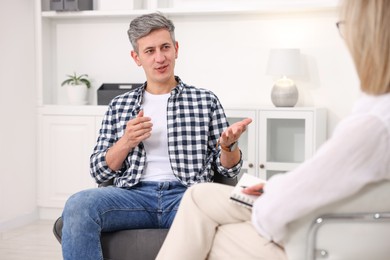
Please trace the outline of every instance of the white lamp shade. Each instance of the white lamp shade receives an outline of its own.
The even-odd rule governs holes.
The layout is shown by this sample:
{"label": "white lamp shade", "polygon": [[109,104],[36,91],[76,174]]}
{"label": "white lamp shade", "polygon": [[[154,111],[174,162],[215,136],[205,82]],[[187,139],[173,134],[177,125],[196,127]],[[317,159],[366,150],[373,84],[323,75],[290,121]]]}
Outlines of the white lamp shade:
{"label": "white lamp shade", "polygon": [[299,49],[271,49],[268,61],[267,72],[265,72],[269,75],[276,76],[301,76],[303,73],[301,55]]}

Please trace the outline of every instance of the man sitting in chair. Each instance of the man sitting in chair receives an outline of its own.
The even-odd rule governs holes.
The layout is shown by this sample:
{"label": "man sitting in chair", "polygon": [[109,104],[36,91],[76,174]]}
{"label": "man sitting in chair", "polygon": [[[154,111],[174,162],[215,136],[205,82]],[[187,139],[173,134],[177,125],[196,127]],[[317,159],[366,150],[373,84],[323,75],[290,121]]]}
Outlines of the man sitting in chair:
{"label": "man sitting in chair", "polygon": [[239,137],[251,122],[249,118],[229,126],[223,109],[218,99],[212,92],[187,85],[178,77],[173,74],[179,47],[175,39],[173,23],[161,14],[155,13],[137,17],[131,22],[128,33],[133,49],[131,55],[136,64],[144,69],[146,81],[141,87],[119,96],[112,100],[104,117],[97,142],[90,160],[91,174],[99,184],[113,179],[114,187],[90,189],[75,194],[68,199],[63,212],[62,248],[64,260],[77,259],[103,259],[100,241],[100,233],[127,229],[154,228],[169,228],[172,222],[183,194],[186,189],[194,184],[213,181],[213,170],[227,177],[234,177],[239,173],[242,163],[241,152],[237,146]]}

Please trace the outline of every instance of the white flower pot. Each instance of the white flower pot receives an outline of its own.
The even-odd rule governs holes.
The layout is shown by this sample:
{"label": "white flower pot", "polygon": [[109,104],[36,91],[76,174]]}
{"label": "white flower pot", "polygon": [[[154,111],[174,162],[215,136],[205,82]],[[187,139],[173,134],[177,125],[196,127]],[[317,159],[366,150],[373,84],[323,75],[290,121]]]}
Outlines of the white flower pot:
{"label": "white flower pot", "polygon": [[87,104],[88,90],[87,86],[83,84],[81,85],[67,85],[67,91],[69,103],[73,105],[85,105]]}

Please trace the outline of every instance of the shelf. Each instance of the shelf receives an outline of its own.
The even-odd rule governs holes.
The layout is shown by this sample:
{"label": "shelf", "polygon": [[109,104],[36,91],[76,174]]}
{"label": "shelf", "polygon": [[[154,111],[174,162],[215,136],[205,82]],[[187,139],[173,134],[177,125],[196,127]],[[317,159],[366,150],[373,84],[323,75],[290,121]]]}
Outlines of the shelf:
{"label": "shelf", "polygon": [[84,105],[83,106],[65,105],[44,105],[39,108],[39,113],[45,115],[57,115],[78,116],[103,116],[107,110],[107,106]]}
{"label": "shelf", "polygon": [[49,11],[43,11],[41,14],[43,18],[58,19],[65,19],[86,18],[94,18],[115,17],[123,17],[136,16],[144,14],[151,12],[147,10],[142,10],[120,11],[107,11],[93,10],[91,11],[69,11],[63,12]]}
{"label": "shelf", "polygon": [[111,10],[107,11],[103,10],[99,10],[68,12],[44,11],[41,14],[43,18],[58,19],[93,18],[116,17],[120,18],[121,17],[137,16],[156,11],[163,13],[168,16],[186,16],[209,15],[250,15],[261,14],[268,15],[268,14],[309,12],[335,10],[337,7],[333,0],[326,3],[311,3],[288,5],[290,4],[264,4],[263,6],[247,7],[209,7],[205,7],[183,8],[179,7],[175,8],[159,8],[155,10],[144,9],[126,10]]}

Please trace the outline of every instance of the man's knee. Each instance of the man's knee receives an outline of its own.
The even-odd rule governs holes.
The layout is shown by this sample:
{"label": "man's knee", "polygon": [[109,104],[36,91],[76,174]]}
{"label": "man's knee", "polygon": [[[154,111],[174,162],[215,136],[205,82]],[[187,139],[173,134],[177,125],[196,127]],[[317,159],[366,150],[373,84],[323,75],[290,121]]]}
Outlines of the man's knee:
{"label": "man's knee", "polygon": [[85,216],[90,214],[91,209],[96,207],[97,201],[99,196],[95,189],[88,189],[90,190],[85,190],[74,194],[67,200],[64,208],[63,215],[66,218],[78,216]]}

